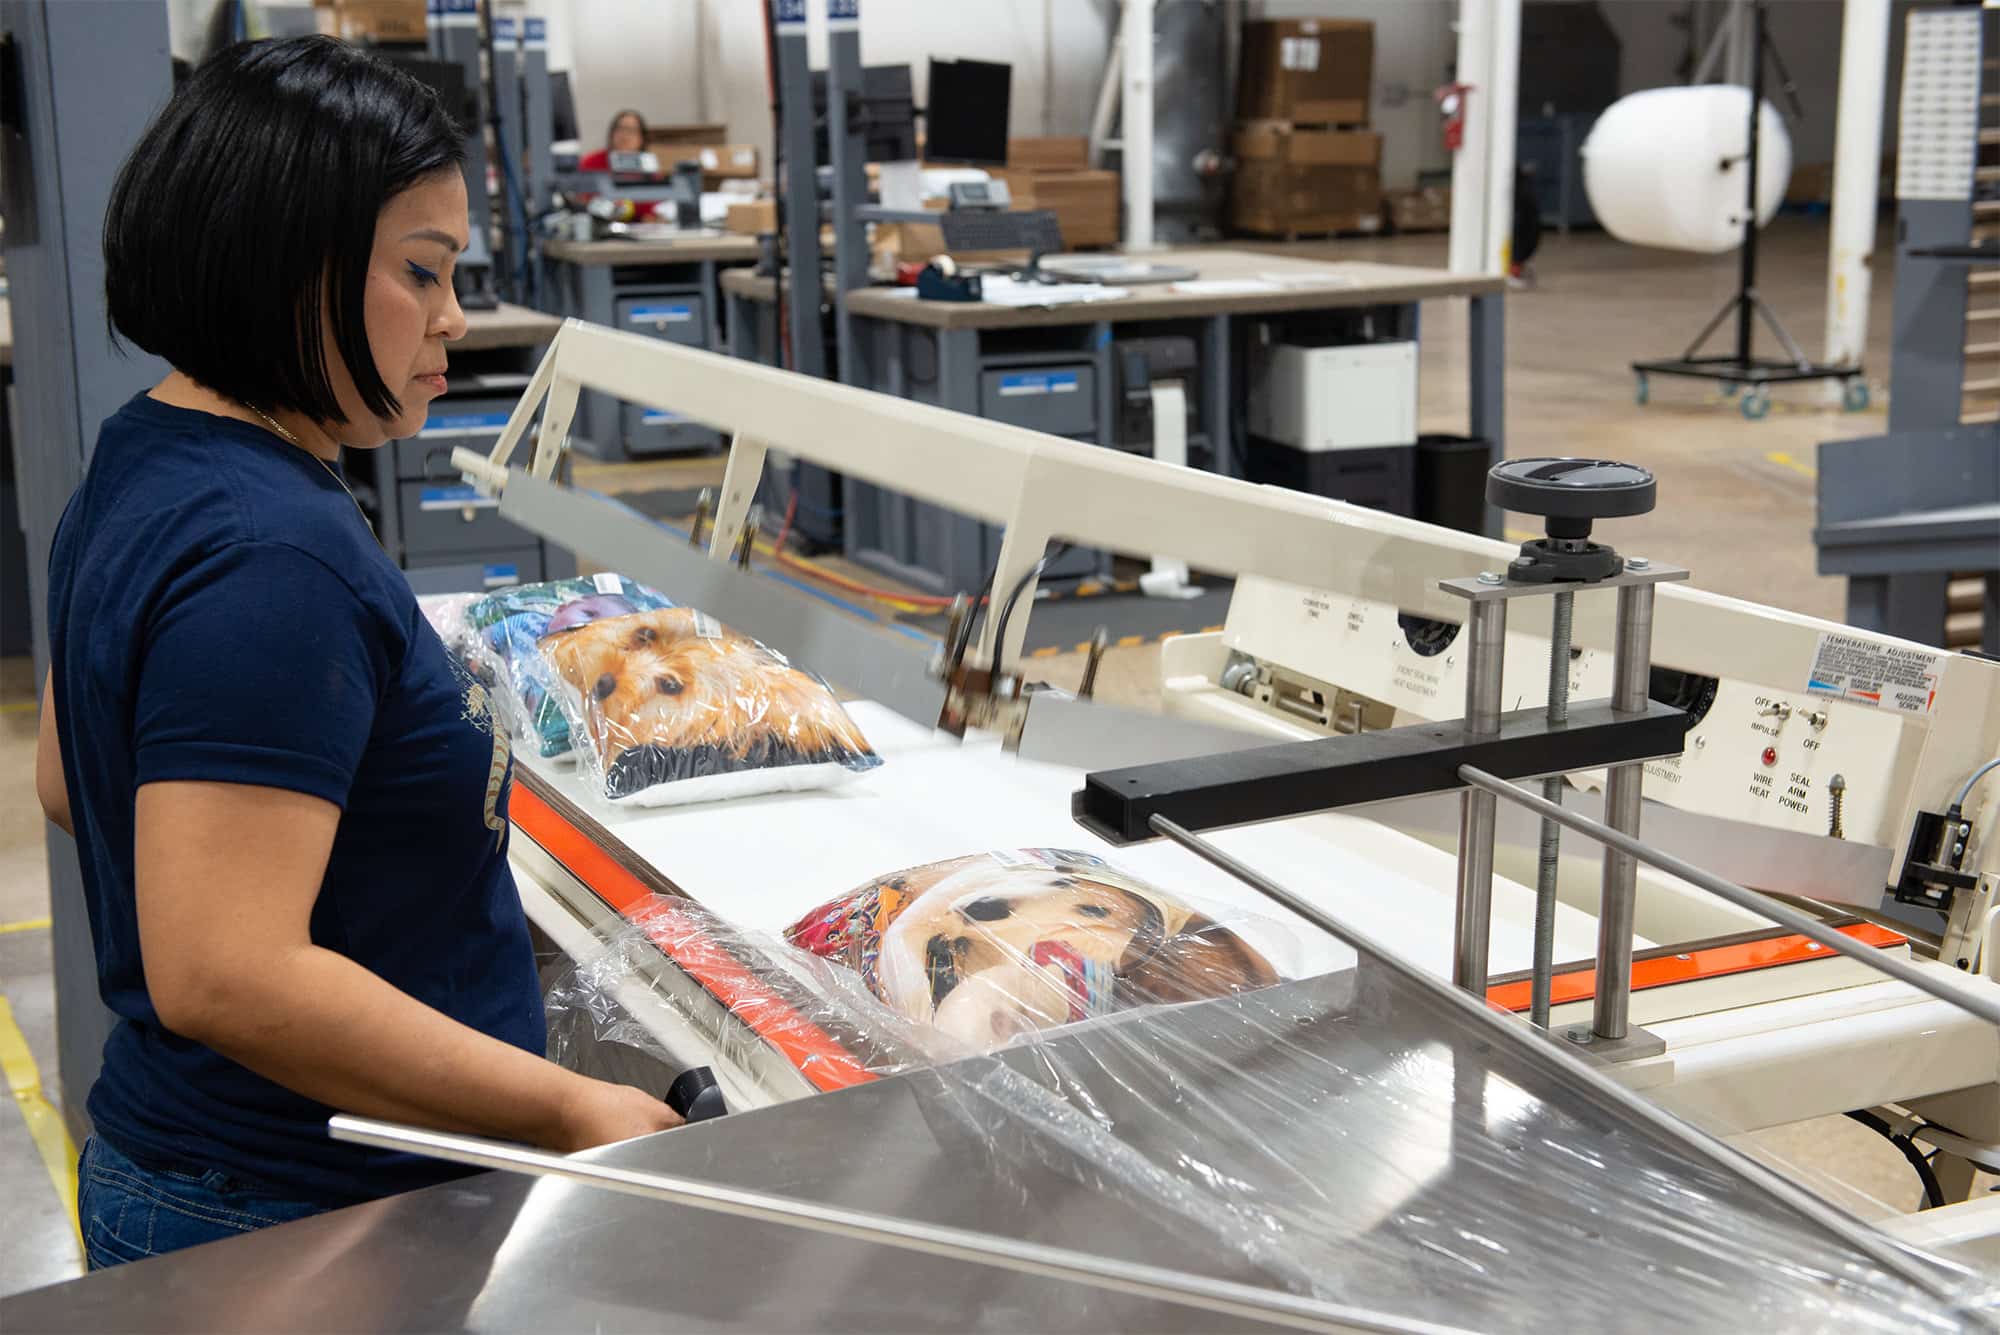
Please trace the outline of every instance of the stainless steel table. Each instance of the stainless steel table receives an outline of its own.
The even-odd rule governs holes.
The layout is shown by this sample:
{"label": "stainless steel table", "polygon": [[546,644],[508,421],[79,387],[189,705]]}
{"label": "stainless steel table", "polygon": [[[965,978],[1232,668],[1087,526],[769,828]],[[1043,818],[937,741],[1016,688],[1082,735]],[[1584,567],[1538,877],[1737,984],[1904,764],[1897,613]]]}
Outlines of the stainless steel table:
{"label": "stainless steel table", "polygon": [[[1956,1328],[1949,1306],[1675,1138],[1634,1125],[1531,1055],[1367,960],[1359,969],[1218,1002],[1154,1010],[1074,1027],[1044,1044],[914,1072],[605,1149],[593,1158],[1299,1293],[1385,1315],[1377,1330],[1426,1321],[1479,1330],[1782,1330]],[[0,1302],[0,1327],[10,1331],[291,1330],[1186,1331],[1260,1327],[1169,1304],[604,1192],[574,1183],[484,1175],[88,1277]]]}

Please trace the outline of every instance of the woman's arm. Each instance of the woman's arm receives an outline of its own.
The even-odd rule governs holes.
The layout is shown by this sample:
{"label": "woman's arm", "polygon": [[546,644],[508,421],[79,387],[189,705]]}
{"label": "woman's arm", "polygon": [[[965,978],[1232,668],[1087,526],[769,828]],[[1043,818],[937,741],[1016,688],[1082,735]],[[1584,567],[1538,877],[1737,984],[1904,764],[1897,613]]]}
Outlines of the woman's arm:
{"label": "woman's arm", "polygon": [[339,808],[320,798],[275,788],[208,782],[158,782],[139,788],[136,805],[135,857],[138,921],[148,989],[162,1024],[303,1095],[355,1114],[523,1141],[567,1152],[668,1128],[681,1120],[668,1107],[639,1090],[581,1076],[459,1023],[405,994],[360,965],[310,942],[309,925],[339,818]]}
{"label": "woman's arm", "polygon": [[38,726],[35,781],[38,800],[48,819],[68,834],[74,834],[64,773],[60,754],[53,698],[53,670],[46,676]]}

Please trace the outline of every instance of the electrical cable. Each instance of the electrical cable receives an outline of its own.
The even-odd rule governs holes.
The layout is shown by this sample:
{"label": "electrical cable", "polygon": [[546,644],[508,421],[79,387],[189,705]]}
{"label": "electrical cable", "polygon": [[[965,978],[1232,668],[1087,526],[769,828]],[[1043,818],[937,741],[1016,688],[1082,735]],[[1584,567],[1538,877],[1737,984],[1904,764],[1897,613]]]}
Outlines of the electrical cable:
{"label": "electrical cable", "polygon": [[797,513],[798,497],[794,490],[771,551],[772,556],[779,564],[809,573],[815,578],[848,592],[889,603],[905,611],[925,613],[949,607],[955,600],[950,597],[899,592],[865,584],[841,575],[814,562],[793,555],[784,550],[784,543],[788,538]]}
{"label": "electrical cable", "polygon": [[1988,773],[1996,769],[2000,769],[2000,756],[1984,763],[1967,778],[1950,805],[1952,810],[1961,810],[1964,801],[1981,778]]}
{"label": "electrical cable", "polygon": [[1925,1203],[1921,1208],[1927,1209],[1940,1207],[1945,1204],[1942,1188],[1930,1162],[1908,1136],[1897,1133],[1887,1121],[1868,1110],[1852,1110],[1844,1114],[1850,1119],[1875,1131],[1890,1141],[1903,1155],[1917,1172],[1923,1188]]}
{"label": "electrical cable", "polygon": [[1059,542],[1053,550],[1044,554],[1031,569],[1016,582],[1003,605],[996,624],[993,640],[996,668],[1000,657],[1004,653],[1007,627],[1013,610],[1030,582],[1039,578],[1052,560],[1058,559],[1070,550],[1071,544],[1067,542]]}

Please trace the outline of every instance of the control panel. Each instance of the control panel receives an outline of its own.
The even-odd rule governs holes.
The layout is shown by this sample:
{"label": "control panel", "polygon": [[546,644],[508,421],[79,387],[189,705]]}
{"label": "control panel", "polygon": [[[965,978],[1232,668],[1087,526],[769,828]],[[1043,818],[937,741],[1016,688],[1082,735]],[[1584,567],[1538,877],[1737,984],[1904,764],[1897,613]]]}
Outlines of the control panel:
{"label": "control panel", "polygon": [[[1689,728],[1684,753],[1646,765],[1645,796],[1689,811],[1820,836],[1832,832],[1837,805],[1841,832],[1845,838],[1893,847],[1904,833],[1887,827],[1900,820],[1900,807],[1891,800],[1894,776],[1907,771],[1923,738],[1895,710],[1810,694],[1802,681],[1787,688],[1673,671],[1672,645],[1656,644],[1651,695],[1688,712]],[[1461,717],[1464,709],[1465,667],[1460,625],[1402,614],[1390,604],[1256,579],[1243,579],[1236,586],[1222,643],[1233,652],[1395,708],[1397,722]],[[1511,619],[1505,649],[1503,709],[1539,708],[1546,700],[1548,673],[1547,604],[1538,599]],[[1574,649],[1570,661],[1570,697],[1601,700],[1611,694],[1612,656],[1608,650]],[[1602,776],[1575,775],[1576,782],[1595,788]]]}

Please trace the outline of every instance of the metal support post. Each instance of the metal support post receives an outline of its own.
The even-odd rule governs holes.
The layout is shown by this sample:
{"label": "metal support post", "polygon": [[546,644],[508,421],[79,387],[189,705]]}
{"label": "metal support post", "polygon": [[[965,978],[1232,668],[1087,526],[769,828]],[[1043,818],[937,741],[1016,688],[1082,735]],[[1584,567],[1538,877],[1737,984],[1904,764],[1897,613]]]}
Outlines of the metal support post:
{"label": "metal support post", "polygon": [[[1604,856],[1592,1032],[1596,1039],[1614,1041],[1626,1038],[1630,1000],[1637,861],[1625,851],[1607,846]],[[1619,588],[1615,625],[1612,706],[1615,711],[1642,711],[1647,707],[1655,586],[1635,585]],[[1606,824],[1621,833],[1636,838],[1640,829],[1643,764],[1625,764],[1609,770],[1605,793]]]}
{"label": "metal support post", "polygon": [[788,304],[791,370],[817,378],[825,376],[819,243],[820,213],[817,195],[815,139],[805,0],[778,0],[775,17],[781,134],[784,162],[780,185],[789,274],[781,277],[779,297]]}
{"label": "metal support post", "polygon": [[[1453,984],[1483,996],[1487,987],[1496,810],[1497,799],[1491,794],[1470,789],[1461,796],[1453,970]],[[1468,736],[1491,735],[1499,730],[1507,604],[1503,598],[1474,603],[1470,609],[1465,724]]]}
{"label": "metal support post", "polygon": [[[1531,987],[1531,1020],[1537,1027],[1548,1027],[1551,999],[1560,838],[1560,826],[1545,818],[1541,824],[1534,930]],[[1568,718],[1569,672],[1574,593],[1563,592],[1553,595],[1547,715],[1550,724],[1563,724]],[[1560,805],[1565,779],[1553,774],[1543,781],[1543,798]]]}
{"label": "metal support post", "polygon": [[842,383],[857,384],[854,338],[846,308],[846,293],[868,283],[868,257],[866,227],[857,214],[867,202],[865,138],[860,120],[863,73],[859,31],[861,0],[829,0],[827,49],[828,145],[833,174],[832,191],[834,240],[836,372]]}

